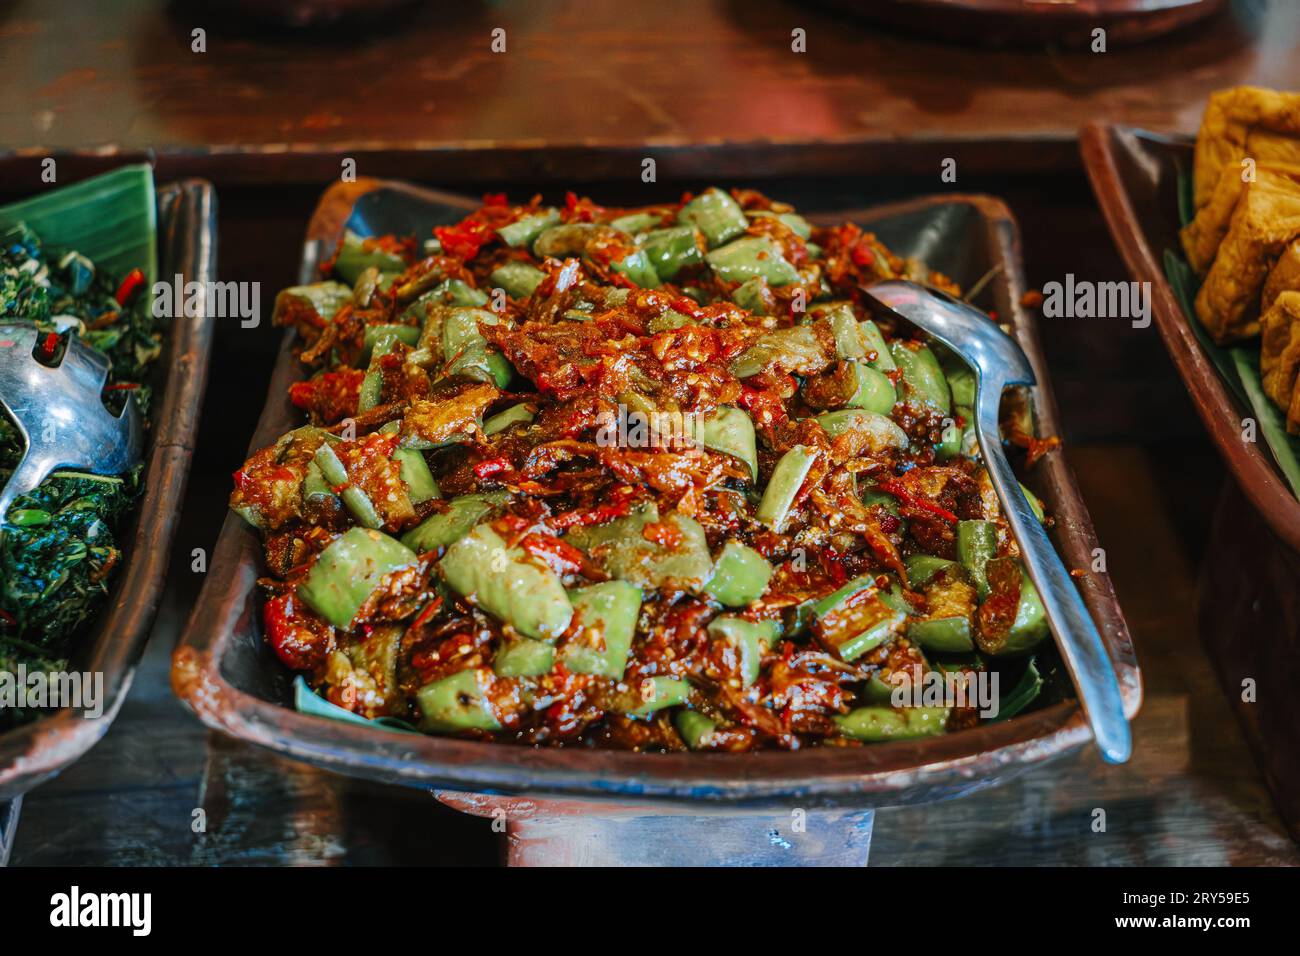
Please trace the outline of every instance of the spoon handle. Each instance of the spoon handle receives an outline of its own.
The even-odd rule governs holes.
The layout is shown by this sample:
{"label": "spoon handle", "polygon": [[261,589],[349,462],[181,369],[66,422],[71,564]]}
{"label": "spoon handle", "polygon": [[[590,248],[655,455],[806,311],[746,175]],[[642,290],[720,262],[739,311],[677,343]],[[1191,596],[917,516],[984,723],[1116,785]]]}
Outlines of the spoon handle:
{"label": "spoon handle", "polygon": [[998,421],[998,409],[1001,389],[986,389],[981,382],[975,426],[977,439],[995,490],[1019,546],[1030,577],[1038,591],[1049,622],[1074,683],[1103,758],[1110,763],[1125,763],[1131,754],[1131,731],[1124,713],[1122,697],[1115,671],[1098,631],[1062,561],[1030,507],[1002,449]]}

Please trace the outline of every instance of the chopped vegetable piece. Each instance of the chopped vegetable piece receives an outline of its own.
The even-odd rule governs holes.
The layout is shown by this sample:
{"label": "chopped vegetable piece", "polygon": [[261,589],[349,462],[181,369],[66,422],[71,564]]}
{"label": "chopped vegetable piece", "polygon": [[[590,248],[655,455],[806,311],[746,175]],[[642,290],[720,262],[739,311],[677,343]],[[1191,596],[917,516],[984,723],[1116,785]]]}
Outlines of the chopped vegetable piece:
{"label": "chopped vegetable piece", "polygon": [[498,730],[501,726],[487,693],[493,678],[491,671],[481,668],[464,670],[426,685],[417,691],[416,700],[423,715],[422,728],[439,733],[452,733],[468,730]]}
{"label": "chopped vegetable piece", "polygon": [[382,582],[385,576],[415,563],[417,554],[400,542],[378,531],[362,528],[352,528],[326,547],[317,558],[297,592],[302,601],[328,622],[339,628],[349,628],[361,607]]}
{"label": "chopped vegetable piece", "polygon": [[782,531],[800,489],[818,455],[815,450],[802,445],[795,445],[779,460],[765,489],[756,514],[758,520],[778,533]]}
{"label": "chopped vegetable piece", "polygon": [[550,671],[554,658],[554,647],[546,642],[524,638],[516,638],[503,642],[493,659],[493,671],[497,676],[511,678],[540,676]]}
{"label": "chopped vegetable piece", "polygon": [[799,280],[799,271],[783,257],[780,246],[767,236],[748,236],[733,241],[706,254],[705,259],[718,277],[725,281],[742,283],[756,277],[762,277],[770,286],[779,287]]}
{"label": "chopped vegetable piece", "polygon": [[522,548],[510,547],[488,524],[479,524],[467,535],[449,546],[441,561],[442,573],[448,584],[463,597],[472,601],[525,636],[541,640],[554,641],[568,627],[573,610],[559,578],[553,571],[530,561]]}
{"label": "chopped vegetable piece", "polygon": [[714,722],[700,713],[690,710],[681,710],[674,717],[674,725],[686,746],[692,750],[706,749],[716,727]]}
{"label": "chopped vegetable piece", "polygon": [[748,687],[757,680],[761,669],[761,659],[764,652],[773,649],[780,635],[780,626],[774,621],[752,621],[732,615],[722,615],[711,621],[707,629],[711,636],[726,641],[734,647],[739,657],[739,665],[743,686]]}
{"label": "chopped vegetable piece", "polygon": [[773,568],[761,554],[745,545],[735,541],[728,541],[715,564],[713,574],[703,589],[724,605],[732,607],[743,607],[762,596],[773,573]]}
{"label": "chopped vegetable piece", "polygon": [[946,708],[934,707],[896,708],[886,707],[865,707],[852,710],[847,714],[832,718],[842,733],[854,739],[871,742],[932,736],[944,733],[950,710]]}
{"label": "chopped vegetable piece", "polygon": [[696,226],[705,236],[710,247],[717,247],[742,234],[748,227],[748,221],[740,207],[730,195],[716,188],[710,188],[684,205],[679,214],[679,221]]}
{"label": "chopped vegetable piece", "polygon": [[733,456],[747,465],[752,479],[757,481],[757,451],[755,431],[750,417],[744,410],[722,405],[702,424],[701,439],[706,448]]}
{"label": "chopped vegetable piece", "polygon": [[625,581],[609,581],[570,591],[569,594],[579,631],[564,647],[564,664],[573,673],[592,674],[618,680],[622,678],[641,606],[641,589]]}

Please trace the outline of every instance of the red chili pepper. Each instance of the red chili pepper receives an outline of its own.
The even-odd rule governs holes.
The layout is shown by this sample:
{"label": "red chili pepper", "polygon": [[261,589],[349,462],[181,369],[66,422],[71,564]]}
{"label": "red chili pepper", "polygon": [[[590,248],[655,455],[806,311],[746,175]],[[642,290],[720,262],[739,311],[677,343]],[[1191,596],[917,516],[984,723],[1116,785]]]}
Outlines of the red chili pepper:
{"label": "red chili pepper", "polygon": [[105,386],[104,391],[131,390],[137,390],[142,386],[138,383],[134,383],[124,382],[122,383],[116,383]]}
{"label": "red chili pepper", "polygon": [[860,238],[854,245],[851,252],[852,261],[857,265],[861,267],[868,267],[874,263],[875,255],[868,241],[864,238]]}
{"label": "red chili pepper", "polygon": [[507,205],[507,196],[505,192],[499,193],[486,193],[483,197],[483,205],[488,207],[495,206],[503,206]]}
{"label": "red chili pepper", "polygon": [[557,573],[575,573],[582,569],[586,561],[585,555],[575,547],[555,537],[538,533],[530,533],[521,540],[520,545],[522,549],[543,561]]}
{"label": "red chili pepper", "polygon": [[553,517],[548,523],[557,530],[566,530],[572,527],[603,523],[628,514],[631,506],[631,501],[627,499],[605,504],[589,509],[579,509],[559,514]]}
{"label": "red chili pepper", "polygon": [[411,623],[409,630],[414,630],[419,628],[434,616],[442,605],[444,600],[442,596],[438,595],[433,598],[419,613],[415,619]]}
{"label": "red chili pepper", "polygon": [[892,495],[910,507],[936,515],[951,523],[955,523],[959,520],[956,515],[940,506],[922,498],[917,497],[895,482],[881,482],[876,486],[880,491]]}
{"label": "red chili pepper", "polygon": [[46,359],[52,359],[58,349],[60,342],[60,337],[57,333],[51,332],[46,334],[39,347],[39,350]]}
{"label": "red chili pepper", "polygon": [[134,268],[126,275],[119,286],[114,297],[120,306],[125,306],[127,303],[144,284],[146,280],[146,276],[140,268]]}
{"label": "red chili pepper", "polygon": [[476,477],[482,480],[511,469],[511,463],[509,459],[504,457],[487,459],[474,465],[472,470]]}

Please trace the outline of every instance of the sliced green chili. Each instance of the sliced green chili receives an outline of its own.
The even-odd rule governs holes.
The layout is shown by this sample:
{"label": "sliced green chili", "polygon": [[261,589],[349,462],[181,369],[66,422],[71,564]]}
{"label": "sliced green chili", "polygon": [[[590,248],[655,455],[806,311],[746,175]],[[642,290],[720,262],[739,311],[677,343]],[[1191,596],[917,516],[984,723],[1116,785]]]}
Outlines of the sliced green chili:
{"label": "sliced green chili", "polygon": [[733,456],[747,465],[751,476],[751,480],[757,481],[757,451],[755,430],[751,418],[744,410],[728,406],[719,406],[714,413],[702,423],[701,440],[706,448]]}
{"label": "sliced green chili", "polygon": [[591,674],[618,680],[623,676],[641,606],[642,596],[640,588],[626,581],[616,580],[596,584],[570,591],[569,596],[579,628],[578,634],[564,646],[564,660],[566,668],[574,673]]}
{"label": "sliced green chili", "polygon": [[489,280],[493,286],[501,288],[513,299],[524,299],[529,297],[546,277],[543,271],[529,264],[520,262],[507,262],[496,268],[490,275]]}
{"label": "sliced green chili", "polygon": [[465,670],[425,685],[416,692],[416,699],[423,716],[422,729],[438,733],[449,733],[467,730],[499,730],[501,726],[497,718],[488,695],[488,689],[493,678],[490,670],[480,668]]}
{"label": "sliced green chili", "polygon": [[854,709],[847,714],[834,716],[833,720],[843,734],[854,739],[871,742],[932,736],[944,733],[950,712],[948,708],[932,707],[898,708],[874,706]]}
{"label": "sliced green chili", "polygon": [[976,586],[981,600],[989,594],[989,588],[986,567],[989,560],[996,556],[998,544],[997,526],[994,522],[981,520],[963,520],[958,522],[956,543],[958,558]]}
{"label": "sliced green chili", "polygon": [[701,264],[704,260],[702,249],[703,238],[693,226],[683,225],[648,232],[640,238],[643,250],[659,279],[670,280],[684,267]]}
{"label": "sliced green chili", "polygon": [[468,534],[473,527],[507,501],[510,495],[504,491],[459,496],[446,502],[446,510],[435,512],[418,525],[406,532],[401,539],[403,544],[421,553],[430,552],[449,545]]}
{"label": "sliced green chili", "polygon": [[551,669],[554,658],[554,647],[546,642],[525,638],[515,638],[502,641],[501,645],[493,659],[493,671],[498,676],[510,678],[542,676]]}
{"label": "sliced green chili", "polygon": [[724,640],[731,644],[738,652],[743,686],[749,687],[758,679],[763,652],[774,647],[780,636],[780,628],[776,621],[751,621],[734,615],[721,615],[709,623],[707,630],[713,638]]}
{"label": "sliced green chili", "polygon": [[780,246],[768,236],[745,236],[711,251],[704,257],[718,277],[725,281],[742,283],[754,277],[762,277],[774,288],[798,281],[799,271],[784,258]]}
{"label": "sliced green chili", "polygon": [[498,228],[496,232],[507,245],[514,248],[527,247],[547,228],[559,221],[560,213],[556,208],[549,208],[543,211],[527,215],[514,222]]}
{"label": "sliced green chili", "polygon": [[716,724],[708,718],[696,711],[683,709],[674,716],[674,724],[683,741],[690,750],[707,749],[710,740],[716,728]]}
{"label": "sliced green chili", "polygon": [[695,225],[705,236],[711,248],[719,246],[744,233],[748,226],[748,220],[741,208],[730,195],[716,188],[709,188],[683,206],[679,213],[679,221]]}

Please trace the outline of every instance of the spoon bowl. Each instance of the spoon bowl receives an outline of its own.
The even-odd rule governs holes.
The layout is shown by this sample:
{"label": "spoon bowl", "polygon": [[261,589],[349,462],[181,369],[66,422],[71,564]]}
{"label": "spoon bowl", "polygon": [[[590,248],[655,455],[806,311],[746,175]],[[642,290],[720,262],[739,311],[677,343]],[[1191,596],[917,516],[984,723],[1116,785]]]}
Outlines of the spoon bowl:
{"label": "spoon bowl", "polygon": [[1102,757],[1112,763],[1124,763],[1131,754],[1131,733],[1124,711],[1118,679],[1101,637],[1065,567],[1030,506],[1003,451],[999,428],[999,413],[1002,391],[1010,385],[1035,385],[1033,369],[1018,343],[982,311],[943,293],[908,281],[890,280],[863,288],[871,311],[903,319],[937,339],[970,365],[976,374],[974,425],[977,441],[999,501],[1019,545],[1027,571],[1040,596],[1051,629],[1076,687]]}

